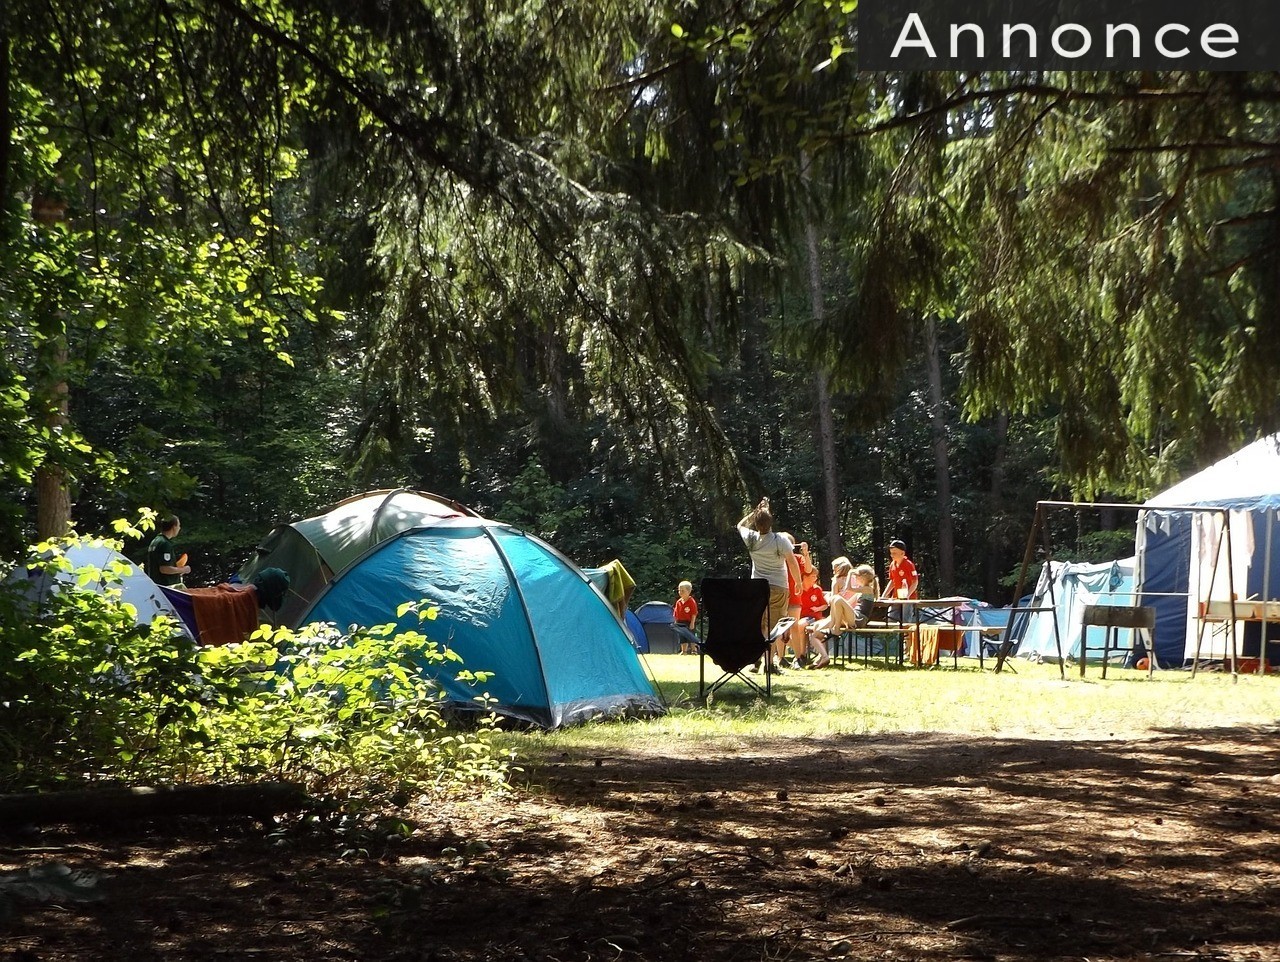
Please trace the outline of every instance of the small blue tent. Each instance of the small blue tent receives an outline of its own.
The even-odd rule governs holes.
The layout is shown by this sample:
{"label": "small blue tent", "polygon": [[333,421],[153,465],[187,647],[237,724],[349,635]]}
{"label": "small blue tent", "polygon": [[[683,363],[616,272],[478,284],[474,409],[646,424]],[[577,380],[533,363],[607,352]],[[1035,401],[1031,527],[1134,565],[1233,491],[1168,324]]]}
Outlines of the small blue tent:
{"label": "small blue tent", "polygon": [[648,651],[657,654],[678,653],[682,644],[697,646],[699,642],[697,636],[684,627],[675,624],[672,604],[654,600],[641,605],[636,614],[638,621],[642,624]]}
{"label": "small blue tent", "polygon": [[[417,630],[459,654],[464,661],[430,668],[452,704],[475,709],[476,689],[455,679],[458,669],[494,672],[494,677],[484,685],[498,714],[551,729],[599,715],[660,714],[664,710],[622,626],[609,604],[577,566],[540,540],[505,524],[472,516],[456,516],[398,533],[372,548],[329,583],[301,619],[301,624],[332,622],[342,629],[396,622],[401,628]],[[398,606],[424,600],[440,609],[436,620],[421,623],[413,611],[399,619]]]}

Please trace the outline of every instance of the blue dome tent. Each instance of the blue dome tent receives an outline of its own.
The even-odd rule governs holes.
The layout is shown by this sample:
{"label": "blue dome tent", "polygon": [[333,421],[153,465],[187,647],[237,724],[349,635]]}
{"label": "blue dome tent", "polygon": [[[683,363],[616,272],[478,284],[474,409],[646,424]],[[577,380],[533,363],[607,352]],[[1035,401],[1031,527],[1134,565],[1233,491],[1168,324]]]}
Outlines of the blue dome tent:
{"label": "blue dome tent", "polygon": [[[502,715],[550,729],[601,715],[657,715],[665,710],[623,628],[609,604],[578,567],[541,540],[505,524],[473,516],[453,516],[397,533],[371,549],[338,574],[320,593],[298,623],[334,623],[340,628],[396,623],[404,630],[418,630],[457,653],[464,661],[428,667],[454,706],[475,708],[476,689],[455,679],[458,670],[494,672],[483,688],[494,698],[493,709]],[[404,603],[424,600],[440,609],[436,620],[420,623],[414,611],[398,618],[397,609]]]}

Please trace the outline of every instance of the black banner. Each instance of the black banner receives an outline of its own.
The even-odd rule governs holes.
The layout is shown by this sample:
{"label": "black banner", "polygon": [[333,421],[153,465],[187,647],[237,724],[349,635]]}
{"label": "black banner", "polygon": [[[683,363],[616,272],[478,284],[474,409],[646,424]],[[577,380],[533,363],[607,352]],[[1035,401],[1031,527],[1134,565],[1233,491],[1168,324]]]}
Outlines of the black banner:
{"label": "black banner", "polygon": [[1091,0],[860,0],[858,11],[858,58],[860,70],[1157,70],[1258,71],[1280,70],[1280,0]]}

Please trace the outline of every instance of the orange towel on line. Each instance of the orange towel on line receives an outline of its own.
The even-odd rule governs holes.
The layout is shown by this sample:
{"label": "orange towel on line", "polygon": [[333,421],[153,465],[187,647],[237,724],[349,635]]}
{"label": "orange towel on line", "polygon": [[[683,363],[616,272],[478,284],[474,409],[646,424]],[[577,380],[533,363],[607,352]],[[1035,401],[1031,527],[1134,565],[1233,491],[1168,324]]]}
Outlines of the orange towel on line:
{"label": "orange towel on line", "polygon": [[936,663],[938,659],[938,638],[936,630],[930,630],[930,626],[922,626],[918,633],[915,628],[908,628],[905,633],[906,648],[905,655],[905,661],[913,666],[931,665]]}
{"label": "orange towel on line", "polygon": [[226,582],[210,588],[186,589],[191,598],[197,625],[199,643],[208,647],[243,642],[260,626],[257,590],[252,587],[236,587]]}
{"label": "orange towel on line", "polygon": [[918,633],[915,627],[906,628],[906,644],[905,659],[909,663],[917,666],[937,664],[940,651],[954,652],[963,651],[964,641],[964,632],[947,626],[929,625],[920,625]]}

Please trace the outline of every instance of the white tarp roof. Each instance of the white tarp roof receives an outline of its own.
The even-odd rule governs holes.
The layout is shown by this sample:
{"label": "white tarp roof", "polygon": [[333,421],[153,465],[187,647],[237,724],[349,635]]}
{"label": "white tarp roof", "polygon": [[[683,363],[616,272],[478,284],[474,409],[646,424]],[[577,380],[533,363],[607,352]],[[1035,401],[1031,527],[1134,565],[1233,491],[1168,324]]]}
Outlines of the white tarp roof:
{"label": "white tarp roof", "polygon": [[1280,502],[1280,433],[1258,440],[1172,487],[1150,498],[1145,504],[1150,506],[1171,505],[1190,505],[1246,502],[1256,500]]}

